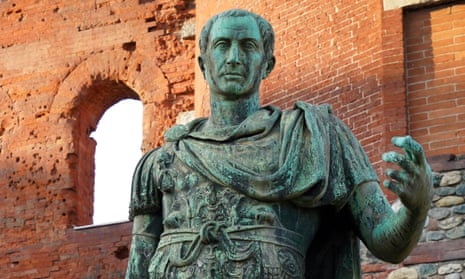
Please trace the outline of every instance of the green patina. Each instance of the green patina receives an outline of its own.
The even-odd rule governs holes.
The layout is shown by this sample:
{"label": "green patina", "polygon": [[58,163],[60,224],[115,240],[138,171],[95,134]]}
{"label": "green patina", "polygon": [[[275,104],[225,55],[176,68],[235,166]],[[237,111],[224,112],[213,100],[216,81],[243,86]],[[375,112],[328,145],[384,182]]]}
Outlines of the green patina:
{"label": "green patina", "polygon": [[258,15],[242,10],[232,10],[213,17],[201,31],[199,63],[210,90],[211,114],[209,118],[197,119],[186,125],[175,126],[165,133],[166,144],[144,155],[137,167],[134,175],[130,214],[133,221],[133,237],[126,278],[361,278],[358,251],[358,238],[378,257],[389,262],[398,262],[405,258],[418,241],[430,203],[431,189],[431,172],[425,160],[421,146],[408,136],[393,138],[393,144],[405,150],[405,154],[390,152],[382,156],[384,161],[398,165],[401,169],[385,171],[390,179],[383,184],[396,193],[405,206],[398,212],[393,212],[380,189],[377,177],[359,143],[348,128],[332,113],[329,105],[318,106],[297,102],[294,109],[284,111],[272,106],[259,108],[259,89],[261,80],[268,76],[276,63],[273,54],[274,34],[270,24]]}

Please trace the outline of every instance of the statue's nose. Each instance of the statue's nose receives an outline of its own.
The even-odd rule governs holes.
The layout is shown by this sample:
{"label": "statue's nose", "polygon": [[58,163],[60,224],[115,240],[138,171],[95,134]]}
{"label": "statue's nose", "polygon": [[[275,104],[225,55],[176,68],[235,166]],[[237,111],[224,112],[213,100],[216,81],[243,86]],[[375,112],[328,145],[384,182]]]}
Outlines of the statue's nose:
{"label": "statue's nose", "polygon": [[231,65],[235,65],[240,64],[240,58],[239,49],[237,45],[238,44],[232,44],[229,50],[228,56],[227,63]]}

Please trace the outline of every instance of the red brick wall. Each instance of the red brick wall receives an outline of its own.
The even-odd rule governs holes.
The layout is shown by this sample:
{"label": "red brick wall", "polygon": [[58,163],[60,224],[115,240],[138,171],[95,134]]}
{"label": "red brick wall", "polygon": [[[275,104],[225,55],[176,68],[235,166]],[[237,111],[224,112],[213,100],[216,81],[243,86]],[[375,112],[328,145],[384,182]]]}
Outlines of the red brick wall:
{"label": "red brick wall", "polygon": [[[422,144],[434,172],[463,170],[463,156],[465,152],[465,49],[465,3],[456,2],[429,7],[418,7],[414,9],[407,9],[403,16],[403,33],[401,27],[392,21],[389,25],[400,30],[398,38],[405,37],[405,57],[407,98],[406,102],[396,104],[394,97],[392,109],[407,110],[409,133]],[[425,241],[425,234],[428,230],[435,231],[441,231],[431,215],[420,244],[414,250],[408,258],[400,265],[385,264],[379,261],[369,262],[363,266],[364,278],[368,279],[385,278],[392,271],[404,266],[428,266],[436,268],[442,264],[454,263],[463,264],[465,257],[463,253],[463,238],[434,241]],[[447,278],[456,274],[438,274],[434,272],[427,276],[422,273],[421,278]],[[384,14],[400,14],[401,10],[393,10]],[[447,205],[441,210],[452,210],[454,205]],[[390,89],[397,92],[401,84]],[[435,193],[435,200],[440,199],[442,195]],[[462,183],[443,188],[460,187]],[[401,51],[394,51],[392,55],[401,55]],[[440,193],[441,187],[436,186],[435,191]],[[461,156],[450,156],[446,154],[456,154]],[[436,203],[433,207],[440,207]],[[448,216],[449,220],[455,218]]]}
{"label": "red brick wall", "polygon": [[[118,101],[127,98],[140,99],[144,106],[144,137],[141,148],[146,151],[161,143],[163,131],[173,124],[179,111],[193,110],[194,64],[194,34],[185,33],[185,28],[194,23],[195,7],[192,1],[109,0],[87,1],[0,1],[0,233],[0,278],[122,278],[126,265],[125,249],[129,248],[130,224],[80,231],[72,230],[73,225],[89,225],[92,221],[95,141],[89,137],[105,110]],[[119,158],[115,149],[115,162]]]}
{"label": "red brick wall", "polygon": [[[41,240],[31,244],[21,242],[6,248],[2,248],[2,255],[0,259],[0,270],[3,278],[67,278],[79,279],[86,278],[124,278],[129,249],[131,227],[132,223],[124,223],[79,230],[70,229],[63,229],[59,238],[48,235],[41,236]],[[21,234],[31,239],[36,238],[35,232],[25,231]]]}
{"label": "red brick wall", "polygon": [[438,155],[450,153],[455,154],[465,154],[465,19],[465,3],[458,3],[414,10],[407,12],[405,18],[405,25],[407,60],[408,104],[410,121],[409,126],[410,133],[422,143],[428,155]]}

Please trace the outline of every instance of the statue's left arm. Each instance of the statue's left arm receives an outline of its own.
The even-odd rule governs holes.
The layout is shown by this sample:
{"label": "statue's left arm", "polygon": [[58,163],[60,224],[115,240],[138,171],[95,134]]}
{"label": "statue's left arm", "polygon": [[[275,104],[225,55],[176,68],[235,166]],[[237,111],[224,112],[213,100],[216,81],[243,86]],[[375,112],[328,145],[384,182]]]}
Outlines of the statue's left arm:
{"label": "statue's left arm", "polygon": [[384,181],[384,186],[394,192],[400,199],[403,205],[399,211],[394,212],[381,190],[377,182],[367,182],[360,185],[356,189],[348,203],[354,222],[355,228],[360,238],[375,256],[385,261],[397,263],[403,260],[415,246],[420,238],[431,202],[432,188],[432,177],[431,170],[425,158],[421,145],[409,136],[404,137],[394,137],[392,141],[394,145],[404,150],[404,154],[393,152],[383,154],[383,160],[400,166],[397,170],[387,169],[386,174],[391,179]]}

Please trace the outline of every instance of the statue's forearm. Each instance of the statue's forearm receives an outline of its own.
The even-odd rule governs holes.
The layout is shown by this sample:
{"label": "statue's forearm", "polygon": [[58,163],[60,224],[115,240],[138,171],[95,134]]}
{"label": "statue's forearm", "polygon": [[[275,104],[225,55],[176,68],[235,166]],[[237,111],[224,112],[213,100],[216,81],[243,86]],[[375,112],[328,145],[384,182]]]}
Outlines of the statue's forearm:
{"label": "statue's forearm", "polygon": [[372,182],[361,185],[356,191],[349,203],[356,228],[361,239],[365,243],[367,247],[374,255],[382,260],[394,263],[402,261],[412,251],[421,235],[428,210],[428,205],[413,211],[409,210],[404,205],[398,212],[394,212],[376,183]]}
{"label": "statue's forearm", "polygon": [[378,257],[383,260],[394,263],[400,262],[407,257],[410,252],[416,245],[422,233],[426,217],[426,213],[414,213],[403,207],[395,214],[393,212],[389,217],[384,219],[384,222],[375,227],[372,234],[373,252]]}
{"label": "statue's forearm", "polygon": [[153,242],[153,239],[138,235],[133,235],[132,239],[131,248],[126,275],[126,279],[149,279],[148,270],[149,264],[152,257],[155,251],[156,247]]}
{"label": "statue's forearm", "polygon": [[153,256],[158,245],[159,239],[162,229],[161,218],[156,215],[139,215],[134,218],[133,227],[133,233],[130,253],[126,275],[126,279],[149,279],[148,269],[150,261]]}

